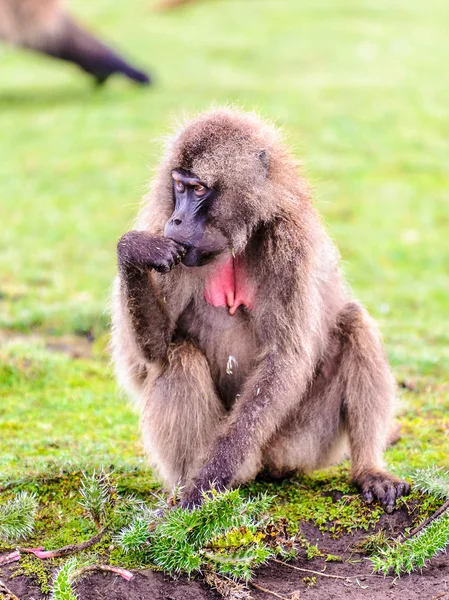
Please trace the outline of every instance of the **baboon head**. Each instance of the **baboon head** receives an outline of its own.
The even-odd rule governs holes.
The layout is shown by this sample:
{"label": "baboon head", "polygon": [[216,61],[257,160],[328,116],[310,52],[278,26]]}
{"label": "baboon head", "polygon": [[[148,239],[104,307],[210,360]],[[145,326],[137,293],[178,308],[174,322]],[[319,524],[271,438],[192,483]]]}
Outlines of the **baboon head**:
{"label": "baboon head", "polygon": [[[226,250],[236,252],[241,251],[260,222],[271,218],[274,208],[283,205],[278,188],[279,176],[276,166],[282,156],[285,170],[285,152],[274,129],[253,115],[224,109],[204,114],[189,123],[170,143],[167,159],[161,170],[166,186],[164,196],[169,197],[171,212],[164,226],[164,235],[184,245],[187,250],[182,262],[187,266],[200,266],[209,262]],[[296,170],[291,159],[292,172]]]}

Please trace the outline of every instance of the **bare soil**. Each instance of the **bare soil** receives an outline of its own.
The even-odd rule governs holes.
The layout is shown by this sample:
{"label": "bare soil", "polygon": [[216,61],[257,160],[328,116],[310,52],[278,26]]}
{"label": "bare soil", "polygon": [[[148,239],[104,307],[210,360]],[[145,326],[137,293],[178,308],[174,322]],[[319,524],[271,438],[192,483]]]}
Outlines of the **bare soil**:
{"label": "bare soil", "polygon": [[[305,570],[301,572],[285,565],[271,562],[259,571],[253,581],[256,587],[250,586],[253,599],[271,600],[275,597],[288,600],[339,600],[344,599],[389,600],[393,599],[410,600],[449,600],[449,557],[444,554],[432,560],[422,572],[396,579],[372,574],[370,563],[356,546],[367,536],[367,532],[359,531],[335,539],[308,523],[304,523],[300,528],[311,544],[318,544],[320,551],[341,557],[343,562],[325,562],[323,558],[306,559],[303,555],[289,564]],[[197,578],[190,580],[184,577],[175,580],[161,573],[145,570],[138,573],[128,582],[114,575],[99,573],[87,577],[76,585],[80,600],[187,600],[220,599],[220,595]],[[1,577],[20,600],[41,600],[45,598],[32,580],[24,577],[9,579],[9,567],[4,567]],[[382,528],[390,535],[396,535],[410,524],[407,511],[400,510],[391,515],[384,515],[376,528]],[[324,575],[337,575],[351,580],[332,578]],[[306,569],[319,572],[323,574],[309,573]],[[264,591],[260,587],[277,595]]]}
{"label": "bare soil", "polygon": [[[160,573],[148,570],[135,573],[133,578],[128,582],[117,576],[100,573],[96,573],[84,579],[75,585],[80,600],[194,600],[221,599],[221,596],[200,581],[192,580],[183,577],[174,580]],[[28,578],[21,576],[9,580],[3,579],[7,584],[9,589],[16,595],[19,600],[42,600],[46,598],[40,591],[37,585],[33,584]]]}
{"label": "bare soil", "polygon": [[[326,562],[322,557],[308,560],[304,557],[289,563],[294,566],[321,572],[325,575],[335,575],[352,578],[350,580],[334,579],[306,572],[301,572],[273,562],[258,572],[254,580],[255,585],[274,591],[289,600],[294,592],[299,592],[297,598],[293,595],[293,600],[338,600],[345,599],[388,600],[392,599],[411,600],[431,600],[435,599],[449,600],[449,556],[444,554],[432,560],[427,567],[420,572],[396,578],[373,575],[370,561],[357,549],[357,545],[367,536],[367,532],[359,531],[334,539],[330,535],[322,533],[311,524],[305,523],[301,528],[309,541],[317,545],[322,552],[340,556],[344,562]],[[406,527],[411,524],[406,510],[401,510],[389,515],[384,514],[375,530],[384,529],[389,535],[396,536]],[[250,594],[256,599],[273,599],[274,596],[255,589]]]}

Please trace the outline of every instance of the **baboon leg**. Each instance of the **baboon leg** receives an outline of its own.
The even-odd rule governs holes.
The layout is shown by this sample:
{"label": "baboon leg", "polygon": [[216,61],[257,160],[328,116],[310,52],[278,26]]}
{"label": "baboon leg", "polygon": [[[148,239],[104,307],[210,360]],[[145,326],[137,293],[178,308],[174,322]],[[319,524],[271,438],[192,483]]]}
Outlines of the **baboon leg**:
{"label": "baboon leg", "polygon": [[263,452],[264,471],[279,477],[292,471],[308,472],[338,462],[349,449],[352,461],[352,477],[361,489],[366,501],[380,500],[388,511],[392,511],[396,498],[409,493],[409,485],[384,471],[382,455],[395,430],[392,423],[395,388],[394,380],[385,357],[379,335],[373,321],[362,307],[355,302],[347,304],[338,316],[336,327],[331,335],[328,351],[307,397],[298,404],[297,412],[293,414]]}
{"label": "baboon leg", "polygon": [[141,425],[145,449],[157,470],[169,486],[179,485],[184,486],[196,475],[211,443],[215,436],[225,414],[223,405],[216,393],[206,358],[194,344],[188,341],[180,341],[170,345],[166,360],[160,363],[160,368],[147,387],[146,396],[142,405]]}
{"label": "baboon leg", "polygon": [[409,493],[410,485],[384,471],[382,456],[388,442],[392,428],[393,408],[395,393],[395,383],[387,361],[375,323],[358,303],[353,302],[347,304],[339,316],[338,325],[343,344],[339,373],[344,391],[343,409],[349,440],[352,465],[352,478],[360,487],[366,501],[370,502],[374,499],[380,500],[388,513],[393,510],[396,498]]}
{"label": "baboon leg", "polygon": [[283,424],[263,450],[262,455],[263,468],[259,475],[262,480],[279,480],[291,476],[293,472],[306,473],[339,462],[348,451],[348,442],[342,415],[342,392],[338,374],[338,363],[341,343],[333,337],[328,353],[306,397],[299,401],[297,408]]}

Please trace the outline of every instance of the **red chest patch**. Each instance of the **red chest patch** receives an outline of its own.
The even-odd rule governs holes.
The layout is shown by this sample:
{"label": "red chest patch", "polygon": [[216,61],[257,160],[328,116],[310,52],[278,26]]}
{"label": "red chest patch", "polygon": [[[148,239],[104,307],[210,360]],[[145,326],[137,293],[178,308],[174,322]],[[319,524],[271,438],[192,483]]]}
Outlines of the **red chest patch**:
{"label": "red chest patch", "polygon": [[208,278],[205,285],[204,296],[207,302],[215,307],[229,306],[229,314],[233,315],[241,305],[251,309],[253,307],[255,295],[254,288],[249,280],[246,267],[241,257],[231,257],[228,261],[217,268]]}

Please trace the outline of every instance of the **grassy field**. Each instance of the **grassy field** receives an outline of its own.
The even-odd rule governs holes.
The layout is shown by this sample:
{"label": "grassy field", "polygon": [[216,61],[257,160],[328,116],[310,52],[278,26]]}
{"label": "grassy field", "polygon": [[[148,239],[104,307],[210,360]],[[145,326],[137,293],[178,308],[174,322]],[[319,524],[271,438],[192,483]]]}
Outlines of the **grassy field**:
{"label": "grassy field", "polygon": [[[41,502],[38,542],[58,544],[84,537],[89,529],[73,491],[82,468],[113,464],[123,488],[142,495],[157,487],[144,467],[136,416],[116,389],[107,353],[109,291],[115,268],[115,243],[129,226],[173,120],[216,104],[231,103],[259,111],[282,126],[315,189],[316,204],[341,250],[345,271],[356,295],[380,322],[389,357],[401,386],[399,415],[403,430],[402,442],[387,452],[387,461],[396,472],[405,475],[430,464],[446,465],[449,448],[449,78],[448,3],[444,0],[417,1],[338,0],[331,2],[308,0],[203,0],[169,12],[155,12],[151,0],[121,3],[99,0],[89,3],[73,2],[73,10],[88,24],[154,74],[155,85],[146,91],[116,79],[99,91],[73,67],[12,49],[1,49],[0,116],[1,145],[0,178],[0,410],[0,500],[18,489],[37,489]],[[320,507],[330,519],[348,513],[349,525],[356,523],[362,512],[353,490],[352,514],[344,502]],[[286,510],[291,516],[313,518],[309,504],[295,491]],[[346,480],[345,466],[323,477],[330,488]],[[62,479],[45,483],[70,460],[74,461]],[[362,513],[378,519],[378,508]],[[84,347],[87,338],[96,340],[86,353]],[[323,473],[310,480],[321,486]],[[70,356],[81,346],[81,359]]]}

